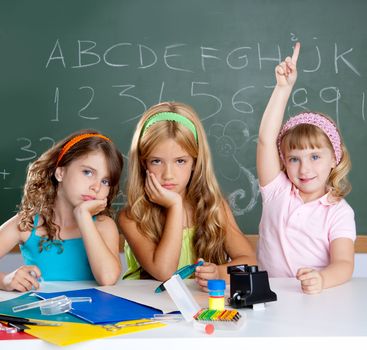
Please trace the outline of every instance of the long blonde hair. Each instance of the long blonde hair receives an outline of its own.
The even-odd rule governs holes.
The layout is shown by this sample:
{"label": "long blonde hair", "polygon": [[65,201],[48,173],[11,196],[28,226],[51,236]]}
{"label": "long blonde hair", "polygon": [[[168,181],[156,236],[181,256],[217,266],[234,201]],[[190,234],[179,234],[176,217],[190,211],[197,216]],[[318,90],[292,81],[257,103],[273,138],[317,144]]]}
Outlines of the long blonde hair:
{"label": "long blonde hair", "polygon": [[119,185],[120,177],[123,165],[123,159],[121,154],[113,143],[104,139],[97,137],[89,137],[78,142],[67,151],[57,165],[57,160],[64,145],[76,136],[84,134],[98,134],[97,131],[88,129],[75,132],[59,142],[40,156],[37,160],[30,165],[28,169],[26,181],[24,187],[24,192],[18,215],[20,219],[18,227],[20,231],[28,231],[32,229],[34,224],[34,217],[38,214],[42,220],[42,225],[45,229],[47,234],[45,238],[52,241],[58,237],[59,227],[54,221],[55,215],[53,208],[57,194],[58,182],[55,177],[55,171],[57,166],[63,167],[67,166],[73,161],[87,154],[98,150],[103,152],[106,158],[109,173],[110,185],[110,191],[107,198],[107,205],[102,214],[111,216],[111,204],[119,189]]}
{"label": "long blonde hair", "polygon": [[[318,148],[322,147],[326,145],[334,155],[334,149],[327,135],[317,126],[310,124],[300,124],[286,131],[282,137],[281,148],[283,154],[295,149]],[[340,162],[330,172],[326,185],[328,190],[330,190],[332,196],[335,200],[339,200],[345,197],[351,190],[351,185],[347,177],[348,174],[351,168],[351,162],[349,154],[339,132],[341,143],[342,156]],[[334,124],[335,124],[332,119],[324,114],[318,113],[329,120]]]}
{"label": "long blonde hair", "polygon": [[[226,230],[225,221],[224,199],[214,174],[209,147],[204,129],[195,111],[188,105],[176,102],[164,102],[153,106],[144,113],[137,126],[134,134],[129,154],[129,165],[127,186],[126,190],[127,196],[127,205],[125,211],[128,218],[136,222],[139,231],[155,243],[159,242],[165,223],[165,217],[164,208],[154,203],[150,202],[145,193],[146,160],[150,153],[162,140],[173,139],[194,159],[194,168],[187,188],[186,199],[193,209],[195,234],[193,240],[193,248],[195,256],[217,264],[224,264],[227,260],[227,255],[224,248]],[[197,143],[192,132],[180,123],[172,121],[160,121],[151,126],[142,134],[143,127],[147,119],[160,112],[174,112],[187,118],[193,122],[197,131],[198,139]]]}

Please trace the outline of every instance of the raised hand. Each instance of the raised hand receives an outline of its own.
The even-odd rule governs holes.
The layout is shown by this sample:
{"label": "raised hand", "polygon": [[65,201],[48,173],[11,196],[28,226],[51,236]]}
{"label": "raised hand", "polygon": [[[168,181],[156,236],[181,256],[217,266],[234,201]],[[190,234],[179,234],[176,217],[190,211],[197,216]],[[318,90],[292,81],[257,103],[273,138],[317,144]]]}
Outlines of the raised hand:
{"label": "raised hand", "polygon": [[145,191],[150,201],[166,208],[168,208],[181,202],[182,204],[182,197],[178,193],[169,190],[161,186],[154,174],[148,171],[147,170],[147,174],[145,184]]}
{"label": "raised hand", "polygon": [[284,61],[279,64],[275,69],[275,73],[278,86],[286,86],[293,87],[296,81],[297,77],[297,70],[296,66],[299,55],[300,49],[300,43],[297,42],[295,45],[292,57],[286,57]]}

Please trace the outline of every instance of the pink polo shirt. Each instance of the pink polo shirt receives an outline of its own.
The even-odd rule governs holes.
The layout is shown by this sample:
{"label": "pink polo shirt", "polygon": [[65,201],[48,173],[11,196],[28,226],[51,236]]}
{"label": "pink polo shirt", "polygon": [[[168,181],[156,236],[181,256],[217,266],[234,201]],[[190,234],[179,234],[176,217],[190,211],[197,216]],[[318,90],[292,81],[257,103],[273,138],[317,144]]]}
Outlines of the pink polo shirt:
{"label": "pink polo shirt", "polygon": [[266,270],[270,277],[294,277],[298,269],[302,267],[311,267],[317,269],[321,269],[329,265],[330,258],[329,251],[331,241],[338,238],[349,238],[354,241],[356,237],[356,230],[353,210],[344,199],[334,203],[327,202],[327,194],[311,202],[304,203],[298,191],[282,171],[273,181],[264,187],[260,187],[263,203],[263,209],[259,229],[258,263],[261,270]]}

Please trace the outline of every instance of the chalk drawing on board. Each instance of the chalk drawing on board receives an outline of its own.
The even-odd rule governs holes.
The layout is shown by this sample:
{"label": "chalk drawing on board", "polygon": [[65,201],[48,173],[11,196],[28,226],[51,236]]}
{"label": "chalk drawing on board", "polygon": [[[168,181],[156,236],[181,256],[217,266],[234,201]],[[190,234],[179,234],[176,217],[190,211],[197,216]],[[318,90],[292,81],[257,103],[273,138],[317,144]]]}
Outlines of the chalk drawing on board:
{"label": "chalk drawing on board", "polygon": [[[251,137],[247,124],[241,120],[232,120],[223,125],[218,123],[212,125],[209,129],[208,133],[209,141],[214,141],[213,151],[216,157],[216,171],[218,171],[219,178],[223,178],[227,182],[229,182],[232,188],[227,195],[229,203],[235,216],[239,216],[251,211],[256,206],[259,195],[258,180],[254,174],[255,170],[253,166],[256,152],[257,135]],[[242,187],[233,189],[234,185]],[[237,203],[241,200],[241,208]]]}

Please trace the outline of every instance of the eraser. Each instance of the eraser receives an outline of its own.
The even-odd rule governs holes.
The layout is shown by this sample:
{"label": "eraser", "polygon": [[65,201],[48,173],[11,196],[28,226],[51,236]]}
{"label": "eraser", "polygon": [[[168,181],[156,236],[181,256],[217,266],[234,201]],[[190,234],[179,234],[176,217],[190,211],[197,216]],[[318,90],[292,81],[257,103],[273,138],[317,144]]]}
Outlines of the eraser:
{"label": "eraser", "polygon": [[193,324],[194,328],[203,332],[204,332],[209,335],[214,333],[215,328],[213,324],[211,323],[201,323],[194,321],[193,320]]}

